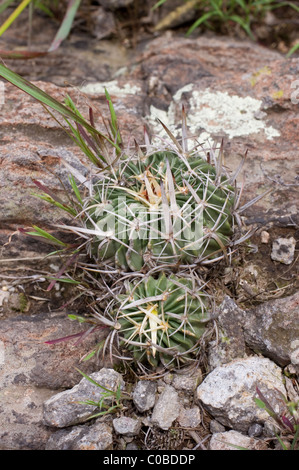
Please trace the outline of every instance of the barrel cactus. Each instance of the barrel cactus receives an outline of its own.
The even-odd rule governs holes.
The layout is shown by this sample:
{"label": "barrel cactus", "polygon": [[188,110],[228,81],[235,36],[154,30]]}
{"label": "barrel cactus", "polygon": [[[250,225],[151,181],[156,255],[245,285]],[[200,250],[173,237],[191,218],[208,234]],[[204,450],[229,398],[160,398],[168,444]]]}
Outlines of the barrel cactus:
{"label": "barrel cactus", "polygon": [[193,285],[191,278],[184,278],[173,275],[167,276],[163,273],[156,279],[150,276],[136,283],[130,282],[126,294],[119,295],[117,299],[118,305],[114,312],[115,320],[115,327],[117,331],[121,346],[131,354],[133,360],[155,367],[161,363],[166,367],[174,366],[179,367],[190,363],[198,357],[200,339],[206,330],[205,324],[210,318],[210,308],[209,297]]}
{"label": "barrel cactus", "polygon": [[235,224],[234,210],[237,199],[237,190],[230,182],[229,178],[197,152],[189,154],[173,150],[155,151],[143,158],[128,159],[120,160],[119,169],[103,176],[94,184],[92,197],[85,206],[85,219],[86,227],[92,234],[90,241],[90,251],[99,263],[108,260],[125,271],[140,271],[149,267],[209,263],[224,257],[231,243]]}

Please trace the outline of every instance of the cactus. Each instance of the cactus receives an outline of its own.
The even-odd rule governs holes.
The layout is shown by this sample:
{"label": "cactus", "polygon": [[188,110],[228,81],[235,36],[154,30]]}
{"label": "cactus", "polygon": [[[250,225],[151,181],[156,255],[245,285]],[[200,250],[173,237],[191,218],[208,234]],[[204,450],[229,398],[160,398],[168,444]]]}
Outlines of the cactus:
{"label": "cactus", "polygon": [[85,206],[86,226],[93,234],[89,244],[90,253],[96,257],[98,264],[108,259],[124,270],[138,271],[147,266],[152,267],[166,265],[209,263],[226,255],[227,250],[231,243],[235,222],[234,213],[237,191],[226,176],[204,158],[197,153],[186,155],[178,151],[156,151],[145,158],[138,158],[134,161],[121,160],[119,170],[99,179],[93,187],[93,196]]}
{"label": "cactus", "polygon": [[199,341],[206,329],[205,324],[210,318],[208,308],[208,296],[193,286],[191,278],[184,278],[173,275],[167,276],[163,273],[156,279],[150,276],[135,284],[131,282],[126,293],[118,296],[118,308],[114,311],[116,329],[120,340],[120,345],[131,353],[134,360],[140,363],[146,363],[153,367],[157,366],[160,361],[167,367],[174,365],[178,367],[186,365],[195,360],[199,351]]}
{"label": "cactus", "polygon": [[[94,168],[88,178],[62,159],[61,161],[70,172],[71,195],[66,190],[67,202],[41,183],[34,182],[43,192],[39,197],[61,209],[74,218],[75,224],[55,226],[79,235],[75,243],[63,242],[44,230],[34,225],[34,231],[19,230],[24,233],[57,246],[57,252],[70,255],[56,276],[59,280],[71,263],[82,269],[83,279],[63,279],[80,285],[81,293],[96,298],[90,307],[98,321],[111,329],[105,342],[110,341],[111,351],[116,336],[120,345],[129,351],[138,363],[146,362],[154,368],[161,362],[166,366],[182,366],[198,358],[201,339],[206,330],[205,323],[210,320],[209,296],[203,293],[198,283],[199,265],[214,263],[231,256],[236,246],[250,237],[252,230],[243,235],[240,214],[267,193],[260,195],[243,206],[239,206],[241,194],[235,183],[245,159],[244,158],[233,176],[227,176],[223,163],[223,147],[206,150],[192,138],[195,147],[189,151],[185,113],[183,108],[182,137],[180,143],[161,122],[169,139],[162,139],[156,144],[151,143],[146,133],[145,152],[138,146],[125,152],[116,116],[109,93],[105,91],[110,113],[107,136],[95,127],[93,110],[89,109],[89,122],[83,117],[69,97],[61,104],[32,84],[0,64],[0,75],[40,102],[47,108],[61,115],[63,127],[83,152]],[[79,255],[86,250],[95,262],[79,264]],[[124,278],[140,279],[130,283],[125,294],[122,282]],[[111,313],[110,306],[116,296],[118,306]],[[54,279],[48,289],[54,287]],[[98,310],[105,309],[104,316]]]}

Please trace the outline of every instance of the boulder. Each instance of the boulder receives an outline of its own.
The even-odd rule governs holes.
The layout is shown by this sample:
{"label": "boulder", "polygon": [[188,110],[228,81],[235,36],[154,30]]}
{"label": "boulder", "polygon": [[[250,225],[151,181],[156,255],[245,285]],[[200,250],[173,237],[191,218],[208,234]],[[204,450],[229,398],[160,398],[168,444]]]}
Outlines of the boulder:
{"label": "boulder", "polygon": [[261,424],[270,419],[266,411],[258,408],[254,400],[256,396],[256,387],[258,387],[271,404],[275,410],[279,412],[282,403],[281,394],[287,395],[283,382],[283,378],[281,369],[269,359],[257,356],[253,356],[243,359],[236,359],[227,364],[216,367],[206,378],[197,389],[197,398],[199,401],[215,419],[225,426],[237,431],[246,433],[251,425],[256,423]]}
{"label": "boulder", "polygon": [[244,319],[244,334],[245,340],[248,346],[257,353],[263,354],[271,359],[282,367],[292,364],[296,371],[297,375],[299,374],[299,310],[299,294],[298,292],[293,295],[263,303],[253,308],[247,310]]}

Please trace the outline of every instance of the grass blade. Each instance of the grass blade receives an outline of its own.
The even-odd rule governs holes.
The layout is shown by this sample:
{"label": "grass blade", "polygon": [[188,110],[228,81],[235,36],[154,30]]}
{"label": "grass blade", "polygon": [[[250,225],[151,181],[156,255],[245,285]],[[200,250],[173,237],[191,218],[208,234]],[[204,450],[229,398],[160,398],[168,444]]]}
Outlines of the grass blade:
{"label": "grass blade", "polygon": [[68,35],[70,31],[76,14],[81,2],[81,0],[69,0],[67,10],[63,20],[57,33],[49,49],[48,48],[48,52],[52,52],[59,48],[59,47],[61,43]]}
{"label": "grass blade", "polygon": [[12,13],[2,25],[0,28],[0,36],[6,31],[17,18],[22,12],[29,4],[32,0],[23,0],[21,3]]}

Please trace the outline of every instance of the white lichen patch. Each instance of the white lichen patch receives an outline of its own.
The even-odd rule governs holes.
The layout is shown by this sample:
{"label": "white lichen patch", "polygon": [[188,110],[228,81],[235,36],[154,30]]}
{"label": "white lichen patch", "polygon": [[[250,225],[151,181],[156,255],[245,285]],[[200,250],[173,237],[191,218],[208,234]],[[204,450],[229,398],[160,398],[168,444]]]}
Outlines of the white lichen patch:
{"label": "white lichen patch", "polygon": [[117,95],[121,96],[128,95],[133,95],[137,94],[141,92],[141,88],[137,85],[133,85],[130,83],[126,83],[122,86],[120,86],[117,80],[113,80],[108,82],[101,82],[91,83],[84,86],[79,89],[83,92],[87,94],[94,95],[105,94],[105,90],[106,88],[110,95]]}
{"label": "white lichen patch", "polygon": [[184,93],[191,93],[188,102],[187,117],[188,127],[191,133],[199,137],[200,139],[205,140],[212,135],[226,134],[230,138],[250,135],[256,133],[263,132],[266,138],[270,140],[280,135],[279,131],[271,126],[268,126],[265,120],[260,118],[260,114],[262,101],[249,96],[243,97],[236,95],[231,95],[227,92],[204,90],[194,90],[194,84],[188,84],[176,92],[170,105],[167,111],[162,111],[152,106],[150,110],[149,123],[159,135],[164,135],[157,123],[156,118],[158,118],[177,136],[180,131],[180,122],[178,122],[178,110]]}

